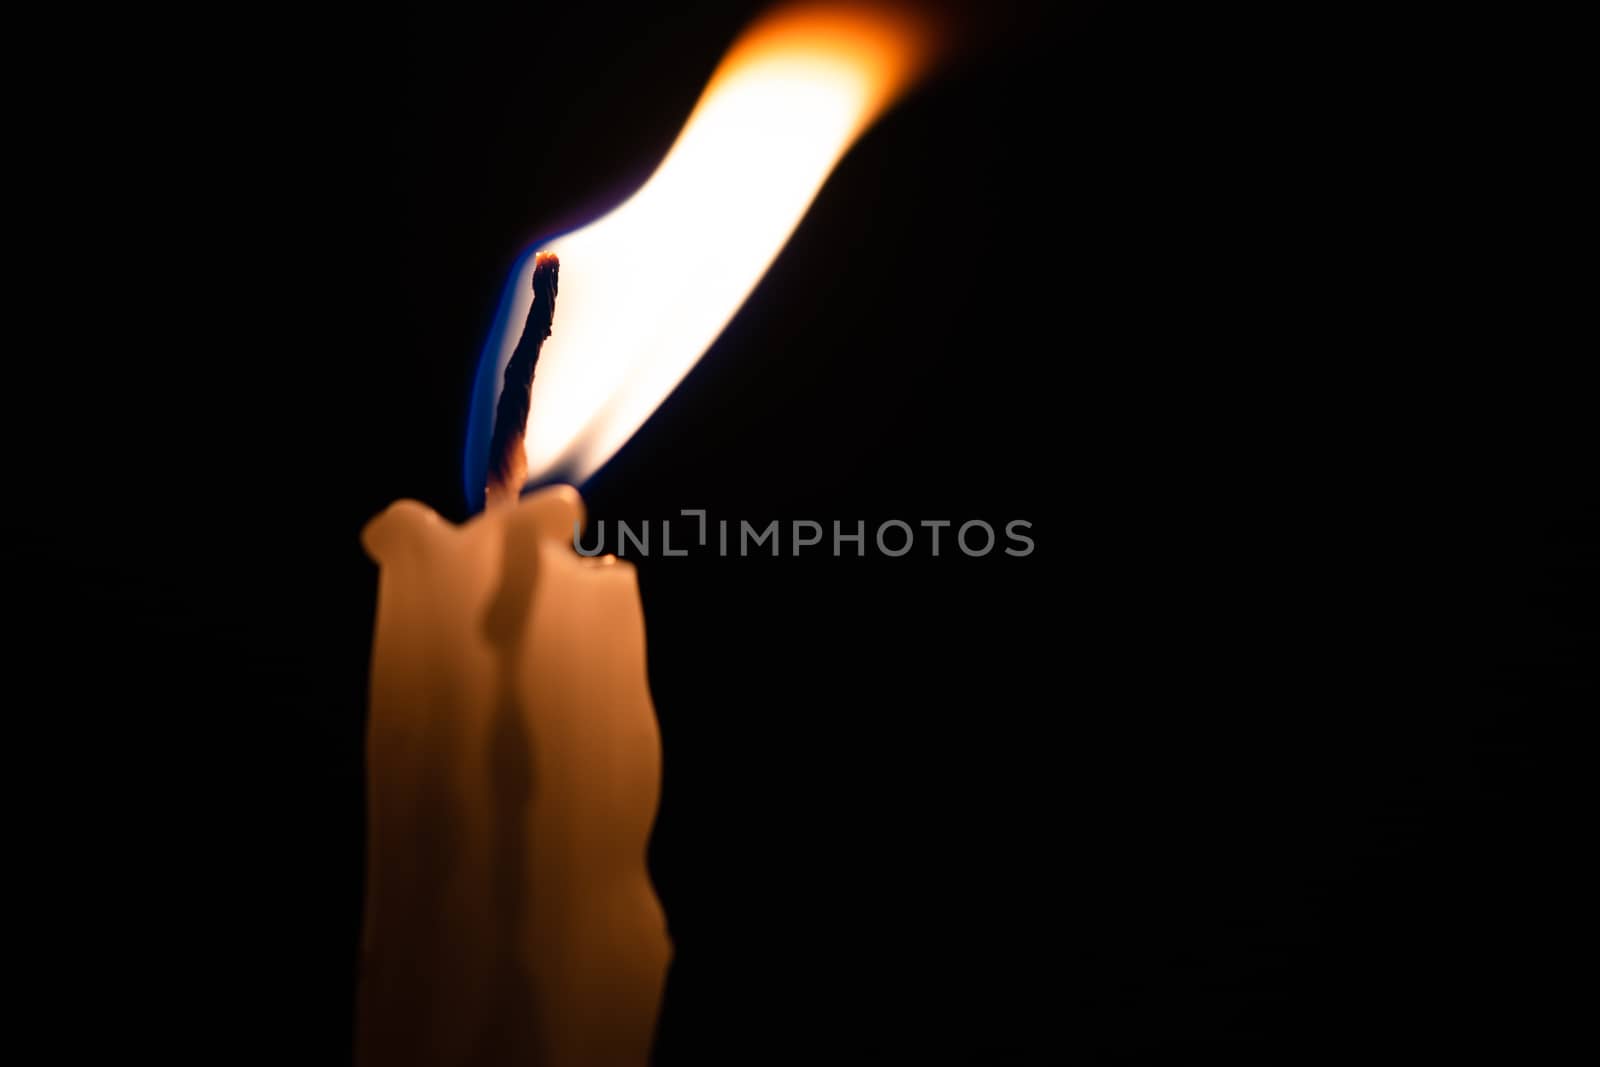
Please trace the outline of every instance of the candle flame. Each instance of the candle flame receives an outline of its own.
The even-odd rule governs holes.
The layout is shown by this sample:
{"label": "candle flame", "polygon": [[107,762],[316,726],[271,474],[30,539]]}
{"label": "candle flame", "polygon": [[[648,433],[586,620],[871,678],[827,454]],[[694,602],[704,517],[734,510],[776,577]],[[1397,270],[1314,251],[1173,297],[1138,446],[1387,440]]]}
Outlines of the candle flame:
{"label": "candle flame", "polygon": [[810,4],[769,13],[744,32],[721,61],[671,150],[645,185],[622,205],[583,228],[528,250],[513,272],[481,361],[474,400],[466,471],[468,498],[481,505],[495,395],[532,299],[530,284],[536,250],[554,252],[562,262],[562,288],[553,333],[542,349],[532,389],[525,446],[532,481],[559,477],[581,484],[624,444],[691,369],[737,312],[793,233],[833,168],[854,142],[930,64],[934,34],[924,20],[880,10]]}

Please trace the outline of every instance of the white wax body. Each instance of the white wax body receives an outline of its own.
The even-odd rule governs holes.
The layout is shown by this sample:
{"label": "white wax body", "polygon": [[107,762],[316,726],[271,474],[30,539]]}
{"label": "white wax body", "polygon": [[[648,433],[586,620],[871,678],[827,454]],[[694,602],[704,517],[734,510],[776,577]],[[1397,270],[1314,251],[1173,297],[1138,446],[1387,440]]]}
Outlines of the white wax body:
{"label": "white wax body", "polygon": [[634,567],[613,558],[583,559],[571,546],[584,507],[576,491],[562,485],[455,526],[417,502],[400,501],[370,523],[362,537],[380,572],[368,732],[368,862],[357,1036],[360,1067],[406,1065],[640,1065],[648,1062],[670,950],[664,916],[646,870],[646,847],[660,797],[660,738],[647,683],[643,616]]}

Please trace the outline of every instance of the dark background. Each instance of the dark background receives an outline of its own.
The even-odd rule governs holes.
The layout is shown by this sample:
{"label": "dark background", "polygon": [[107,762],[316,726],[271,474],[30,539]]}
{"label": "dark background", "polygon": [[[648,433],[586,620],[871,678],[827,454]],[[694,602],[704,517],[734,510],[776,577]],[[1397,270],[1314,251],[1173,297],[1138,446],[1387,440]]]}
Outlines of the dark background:
{"label": "dark background", "polygon": [[[1375,59],[1307,69],[1330,26],[1230,25],[1125,5],[1009,6],[967,15],[975,49],[897,108],[850,153],[752,299],[695,372],[585,492],[593,518],[658,520],[694,506],[731,520],[1029,519],[1033,556],[640,560],[666,784],[650,862],[676,944],[658,1043],[658,1062],[1279,1063],[1530,1051],[1567,1011],[1562,778],[1545,760],[1575,717],[1592,707],[1596,531],[1583,469],[1587,422],[1515,236],[1475,162],[1529,137],[1465,80],[1371,100]],[[463,518],[460,455],[471,376],[506,273],[526,242],[595,215],[647,177],[752,5],[709,4],[671,13],[450,4],[303,16],[247,12],[225,26],[148,15],[135,27],[177,57],[102,43],[129,72],[91,104],[110,118],[75,177],[104,218],[67,255],[110,314],[60,320],[67,400],[42,412],[52,446],[15,514],[46,608],[25,626],[58,653],[44,708],[129,781],[50,849],[96,873],[67,928],[84,931],[60,981],[89,1010],[151,985],[158,1008],[118,1009],[116,1031],[134,1044],[193,1039],[224,1061],[278,1048],[298,1062],[342,1062],[348,1053],[362,874],[362,726],[375,574],[356,542],[362,522],[401,495]],[[48,766],[64,796],[90,775],[68,754]]]}

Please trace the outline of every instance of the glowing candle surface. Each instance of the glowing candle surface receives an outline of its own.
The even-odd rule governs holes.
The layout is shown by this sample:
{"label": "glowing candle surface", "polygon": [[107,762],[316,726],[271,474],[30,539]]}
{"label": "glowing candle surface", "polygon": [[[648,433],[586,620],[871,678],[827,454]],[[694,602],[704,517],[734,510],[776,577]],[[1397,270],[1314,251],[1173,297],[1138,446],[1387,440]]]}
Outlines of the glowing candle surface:
{"label": "glowing candle surface", "polygon": [[358,1032],[359,1064],[645,1064],[648,1058],[670,950],[663,915],[648,878],[644,858],[660,792],[660,740],[646,679],[644,627],[634,567],[613,557],[583,558],[571,546],[583,502],[570,487],[552,487],[456,527],[415,501],[398,502],[369,524],[362,539],[381,569],[369,722],[369,849]]}

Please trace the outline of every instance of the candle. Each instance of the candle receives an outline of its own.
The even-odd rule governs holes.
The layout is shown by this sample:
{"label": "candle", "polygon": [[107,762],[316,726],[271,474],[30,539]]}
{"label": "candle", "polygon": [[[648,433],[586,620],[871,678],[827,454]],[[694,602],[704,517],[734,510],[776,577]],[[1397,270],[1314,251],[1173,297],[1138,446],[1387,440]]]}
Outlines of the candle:
{"label": "candle", "polygon": [[575,489],[554,486],[456,527],[415,501],[397,502],[367,526],[362,541],[380,568],[369,729],[369,848],[358,1030],[360,1064],[642,1064],[647,1061],[670,950],[662,911],[648,879],[644,858],[660,786],[660,742],[646,678],[643,618],[634,567],[613,557],[583,558],[571,546],[584,507]]}
{"label": "candle", "polygon": [[468,495],[491,510],[455,527],[418,502],[398,502],[367,526],[363,543],[381,568],[368,735],[369,801],[368,876],[357,1041],[362,1067],[401,1065],[642,1065],[648,1060],[670,950],[664,918],[644,865],[660,784],[660,742],[646,680],[643,619],[635,570],[611,557],[586,559],[573,550],[584,507],[575,489],[557,485],[518,500],[526,478],[583,480],[622,445],[699,359],[757,284],[848,147],[928,64],[932,35],[905,12],[873,12],[843,5],[802,5],[761,18],[734,43],[660,168],[636,195],[597,222],[564,236],[517,265],[480,365],[467,451]]}

